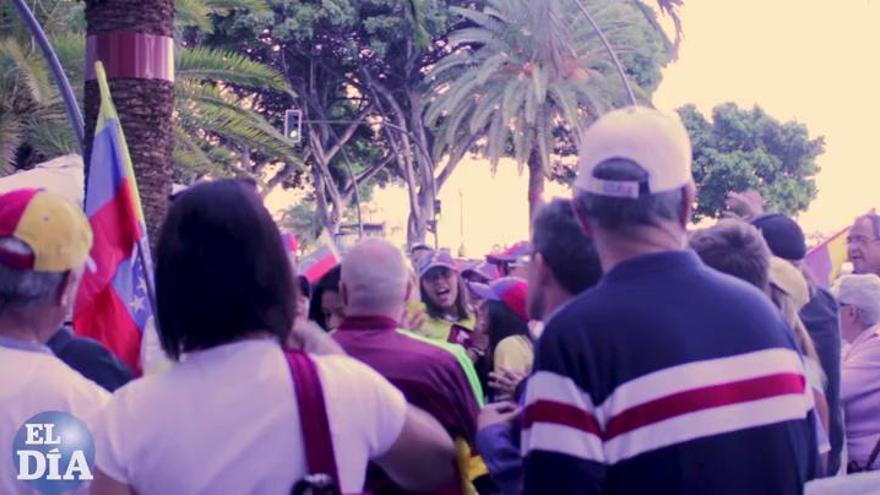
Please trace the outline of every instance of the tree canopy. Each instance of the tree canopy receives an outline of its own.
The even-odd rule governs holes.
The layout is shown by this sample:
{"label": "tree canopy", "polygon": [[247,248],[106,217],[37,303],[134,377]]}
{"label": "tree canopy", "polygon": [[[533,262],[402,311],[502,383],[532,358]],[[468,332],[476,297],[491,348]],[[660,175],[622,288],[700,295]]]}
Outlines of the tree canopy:
{"label": "tree canopy", "polygon": [[811,138],[806,125],[793,121],[781,122],[769,115],[757,105],[750,109],[742,109],[733,103],[725,103],[714,107],[710,121],[693,105],[686,105],[677,110],[690,135],[693,149],[693,174],[698,189],[697,206],[694,213],[694,220],[720,217],[724,210],[728,193],[756,189],[765,200],[767,209],[792,215],[805,210],[817,194],[815,176],[820,169],[815,160],[824,152],[824,137]]}

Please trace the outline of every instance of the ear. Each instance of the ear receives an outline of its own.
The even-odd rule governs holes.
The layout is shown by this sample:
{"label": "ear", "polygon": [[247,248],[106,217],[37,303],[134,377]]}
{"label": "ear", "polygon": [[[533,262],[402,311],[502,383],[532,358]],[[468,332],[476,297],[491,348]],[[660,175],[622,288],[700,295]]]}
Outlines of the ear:
{"label": "ear", "polygon": [[679,220],[682,227],[686,229],[691,220],[692,213],[696,195],[695,187],[693,183],[690,183],[684,187],[683,201],[681,207],[680,216]]}
{"label": "ear", "polygon": [[532,260],[537,274],[538,281],[541,286],[545,286],[549,280],[553,278],[552,272],[546,262],[541,253],[535,253]]}
{"label": "ear", "polygon": [[859,314],[858,310],[855,306],[851,305],[846,305],[842,310],[846,311],[846,315],[848,319],[854,321],[858,318]]}
{"label": "ear", "polygon": [[572,201],[572,207],[574,214],[587,238],[593,239],[593,231],[589,221],[589,217],[586,212],[581,205],[579,201]]}
{"label": "ear", "polygon": [[349,302],[348,291],[346,284],[343,282],[341,280],[339,285],[341,300],[342,298],[343,307],[347,307]]}
{"label": "ear", "polygon": [[60,306],[67,308],[72,308],[75,302],[82,275],[81,271],[70,270],[64,276],[56,294],[56,303]]}

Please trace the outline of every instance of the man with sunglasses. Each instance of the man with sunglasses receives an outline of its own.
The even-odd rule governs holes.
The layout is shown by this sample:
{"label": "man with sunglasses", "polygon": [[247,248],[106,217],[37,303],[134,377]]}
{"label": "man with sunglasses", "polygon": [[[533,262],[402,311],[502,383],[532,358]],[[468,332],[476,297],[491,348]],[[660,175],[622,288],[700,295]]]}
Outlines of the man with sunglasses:
{"label": "man with sunglasses", "polygon": [[880,215],[870,213],[856,219],[849,232],[847,238],[848,259],[853,265],[854,274],[875,274],[880,275]]}

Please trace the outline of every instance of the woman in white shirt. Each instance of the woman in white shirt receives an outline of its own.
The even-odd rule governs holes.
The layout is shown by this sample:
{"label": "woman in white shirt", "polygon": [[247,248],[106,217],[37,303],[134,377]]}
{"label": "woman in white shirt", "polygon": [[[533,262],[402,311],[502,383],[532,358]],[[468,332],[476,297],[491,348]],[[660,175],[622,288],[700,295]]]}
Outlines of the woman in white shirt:
{"label": "woman in white shirt", "polygon": [[[177,363],[166,371],[137,380],[117,391],[100,418],[95,436],[97,472],[92,494],[286,494],[307,472],[298,405],[282,342],[287,342],[295,317],[296,287],[278,231],[251,184],[229,180],[200,184],[179,195],[173,203],[158,241],[156,276],[159,336],[163,350]],[[453,444],[434,418],[407,405],[401,393],[368,367],[343,355],[313,356],[325,400],[342,493],[361,492],[368,460],[378,463],[398,484],[412,490],[427,491],[452,476]]]}

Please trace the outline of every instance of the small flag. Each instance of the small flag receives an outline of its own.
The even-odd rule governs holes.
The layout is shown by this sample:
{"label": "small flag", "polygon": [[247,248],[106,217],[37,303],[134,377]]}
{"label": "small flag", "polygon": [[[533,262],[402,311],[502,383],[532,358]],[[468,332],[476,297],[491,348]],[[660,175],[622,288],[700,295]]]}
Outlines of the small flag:
{"label": "small flag", "polygon": [[325,228],[317,240],[317,248],[302,259],[299,265],[298,274],[305,276],[308,281],[313,284],[340,263],[341,258],[339,254],[333,239],[328,231]]}
{"label": "small flag", "polygon": [[112,101],[103,66],[97,61],[96,71],[101,97],[101,104],[92,149],[85,202],[85,209],[94,233],[94,243],[90,254],[96,265],[96,270],[85,274],[75,303],[73,324],[78,334],[96,339],[104,344],[136,373],[140,372],[139,355],[144,325],[153,313],[147,287],[147,272],[143,261],[149,258],[150,252],[140,253],[138,245],[147,246],[145,222],[131,160],[120,122]]}
{"label": "small flag", "polygon": [[850,227],[846,227],[821,243],[809,251],[806,255],[803,262],[805,266],[819,286],[825,288],[829,288],[839,274],[844,263],[847,259],[847,244],[846,240]]}

